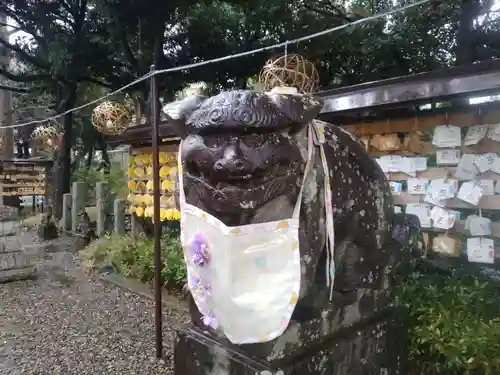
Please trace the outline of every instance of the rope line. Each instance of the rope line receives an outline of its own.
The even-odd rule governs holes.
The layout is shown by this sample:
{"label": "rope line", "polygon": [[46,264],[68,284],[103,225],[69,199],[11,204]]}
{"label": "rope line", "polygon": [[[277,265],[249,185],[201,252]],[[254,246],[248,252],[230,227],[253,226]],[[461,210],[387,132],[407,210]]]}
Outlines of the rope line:
{"label": "rope line", "polygon": [[291,40],[260,48],[209,60],[166,69],[152,71],[122,87],[99,98],[56,115],[39,120],[37,120],[5,126],[0,126],[0,129],[17,128],[31,125],[40,124],[63,117],[67,114],[83,109],[98,103],[139,83],[155,75],[191,69],[207,65],[221,62],[246,56],[288,46],[290,44],[297,43],[315,38],[350,27],[359,25],[371,21],[405,11],[432,1],[433,0],[421,0],[404,6],[376,14],[345,24],[335,27],[327,29],[311,34]]}

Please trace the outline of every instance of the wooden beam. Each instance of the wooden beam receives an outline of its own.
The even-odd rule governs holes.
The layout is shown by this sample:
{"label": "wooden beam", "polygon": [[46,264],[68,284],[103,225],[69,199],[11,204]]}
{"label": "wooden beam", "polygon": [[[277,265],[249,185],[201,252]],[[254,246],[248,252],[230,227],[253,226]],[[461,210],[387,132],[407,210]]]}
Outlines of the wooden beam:
{"label": "wooden beam", "polygon": [[[476,207],[456,198],[449,199],[445,201],[445,207],[452,209],[456,208],[465,209],[479,209],[500,210],[500,195],[496,195],[494,196],[483,196]],[[412,203],[424,203],[424,199],[423,196],[411,195],[405,192],[398,195],[393,196],[395,206],[396,205],[406,205]]]}
{"label": "wooden beam", "polygon": [[388,79],[376,82],[371,82],[324,91],[315,95],[323,100],[324,105],[321,113],[357,112],[380,109],[386,107],[400,107],[420,103],[434,102],[454,99],[493,95],[492,92],[498,92],[498,83],[500,79],[500,61],[494,59],[486,62],[416,74]]}
{"label": "wooden beam", "polygon": [[[484,140],[477,144],[478,145],[457,147],[453,149],[459,149],[463,155],[467,153],[472,154],[496,153],[500,151],[500,143],[494,141],[490,139],[484,139]],[[432,146],[428,147],[426,146],[424,151],[420,153],[416,154],[409,151],[404,150],[392,151],[381,151],[377,150],[370,146],[369,151],[370,156],[374,157],[378,157],[386,155],[414,156],[430,156],[435,155],[438,149]]]}
{"label": "wooden beam", "polygon": [[[161,153],[162,152],[178,152],[179,147],[179,143],[177,142],[175,143],[164,145],[160,145],[159,149]],[[151,154],[152,152],[152,147],[148,146],[144,147],[132,148],[132,152],[131,150],[132,155],[145,154]]]}
{"label": "wooden beam", "polygon": [[437,126],[447,124],[462,127],[466,127],[484,124],[493,124],[500,123],[500,109],[496,109],[489,111],[485,111],[481,114],[475,111],[471,111],[449,115],[447,121],[446,116],[440,115],[418,117],[370,122],[365,123],[361,122],[341,124],[343,128],[359,136],[364,136],[387,133],[405,133],[418,130],[423,132],[431,130]]}
{"label": "wooden beam", "polygon": [[[468,179],[454,178],[456,167],[430,167],[426,171],[418,172],[416,177],[412,177],[404,173],[399,172],[397,173],[389,173],[389,180],[396,181],[404,181],[413,178],[420,178],[432,180],[433,179],[440,179],[449,178],[461,181],[471,181]],[[484,172],[486,173],[479,174],[477,179],[499,181],[500,179],[500,175],[492,172]]]}

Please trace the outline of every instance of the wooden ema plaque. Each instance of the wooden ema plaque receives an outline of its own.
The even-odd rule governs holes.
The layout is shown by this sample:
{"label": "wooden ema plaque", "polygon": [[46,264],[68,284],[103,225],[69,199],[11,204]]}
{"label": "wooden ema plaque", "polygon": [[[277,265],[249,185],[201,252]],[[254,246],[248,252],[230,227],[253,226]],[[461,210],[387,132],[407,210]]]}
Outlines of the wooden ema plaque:
{"label": "wooden ema plaque", "polygon": [[46,196],[46,167],[39,163],[23,162],[21,165],[14,161],[10,162],[3,162],[3,168],[0,174],[0,182],[2,186],[2,192],[3,196],[34,196],[38,195],[42,196]]}

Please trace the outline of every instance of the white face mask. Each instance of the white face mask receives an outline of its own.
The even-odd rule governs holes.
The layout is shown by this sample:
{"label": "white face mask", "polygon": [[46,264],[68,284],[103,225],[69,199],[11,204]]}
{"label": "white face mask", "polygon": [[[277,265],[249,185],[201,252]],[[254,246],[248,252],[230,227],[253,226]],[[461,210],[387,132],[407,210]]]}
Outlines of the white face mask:
{"label": "white face mask", "polygon": [[[213,216],[186,202],[182,178],[183,174],[179,151],[179,177],[181,220],[181,240],[183,245],[188,275],[188,285],[198,309],[204,316],[204,323],[214,329],[220,328],[233,344],[246,344],[270,341],[280,336],[288,326],[299,296],[301,277],[299,242],[299,220],[304,184],[302,184],[292,217],[278,221],[229,227]],[[304,173],[304,182],[310,170],[313,154],[312,125],[308,131],[308,157]],[[327,271],[329,276],[333,266],[330,261]]]}

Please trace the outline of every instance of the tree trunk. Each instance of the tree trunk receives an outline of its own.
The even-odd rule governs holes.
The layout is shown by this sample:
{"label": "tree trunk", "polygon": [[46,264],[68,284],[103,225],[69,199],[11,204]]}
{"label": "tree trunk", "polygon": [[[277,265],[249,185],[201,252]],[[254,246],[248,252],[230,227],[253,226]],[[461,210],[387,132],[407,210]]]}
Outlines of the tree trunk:
{"label": "tree trunk", "polygon": [[456,64],[457,66],[471,64],[476,60],[478,46],[474,44],[474,21],[477,17],[477,5],[475,0],[462,0],[460,10],[460,14],[459,25],[457,33],[457,45]]}
{"label": "tree trunk", "polygon": [[[0,124],[5,125],[12,125],[12,93],[7,90],[0,90]],[[5,128],[0,130],[0,135],[2,143],[0,149],[0,159],[5,160],[12,159],[14,155],[13,133],[12,129]],[[0,66],[4,67],[8,67],[10,63],[10,52],[5,48],[0,53]],[[11,197],[0,195],[0,204],[7,205],[16,205],[19,201],[18,197]],[[6,27],[0,25],[0,37],[8,40],[9,32]],[[0,22],[5,24],[7,19],[6,15],[4,13],[0,13]]]}
{"label": "tree trunk", "polygon": [[[63,136],[62,143],[59,148],[55,162],[54,169],[53,210],[54,215],[57,219],[61,219],[62,215],[62,206],[63,194],[70,192],[71,172],[71,160],[72,138],[73,114],[72,112],[67,114],[63,118]],[[60,107],[60,111],[64,112],[74,107],[77,95],[76,85],[72,85],[66,88],[67,91],[63,102]]]}

